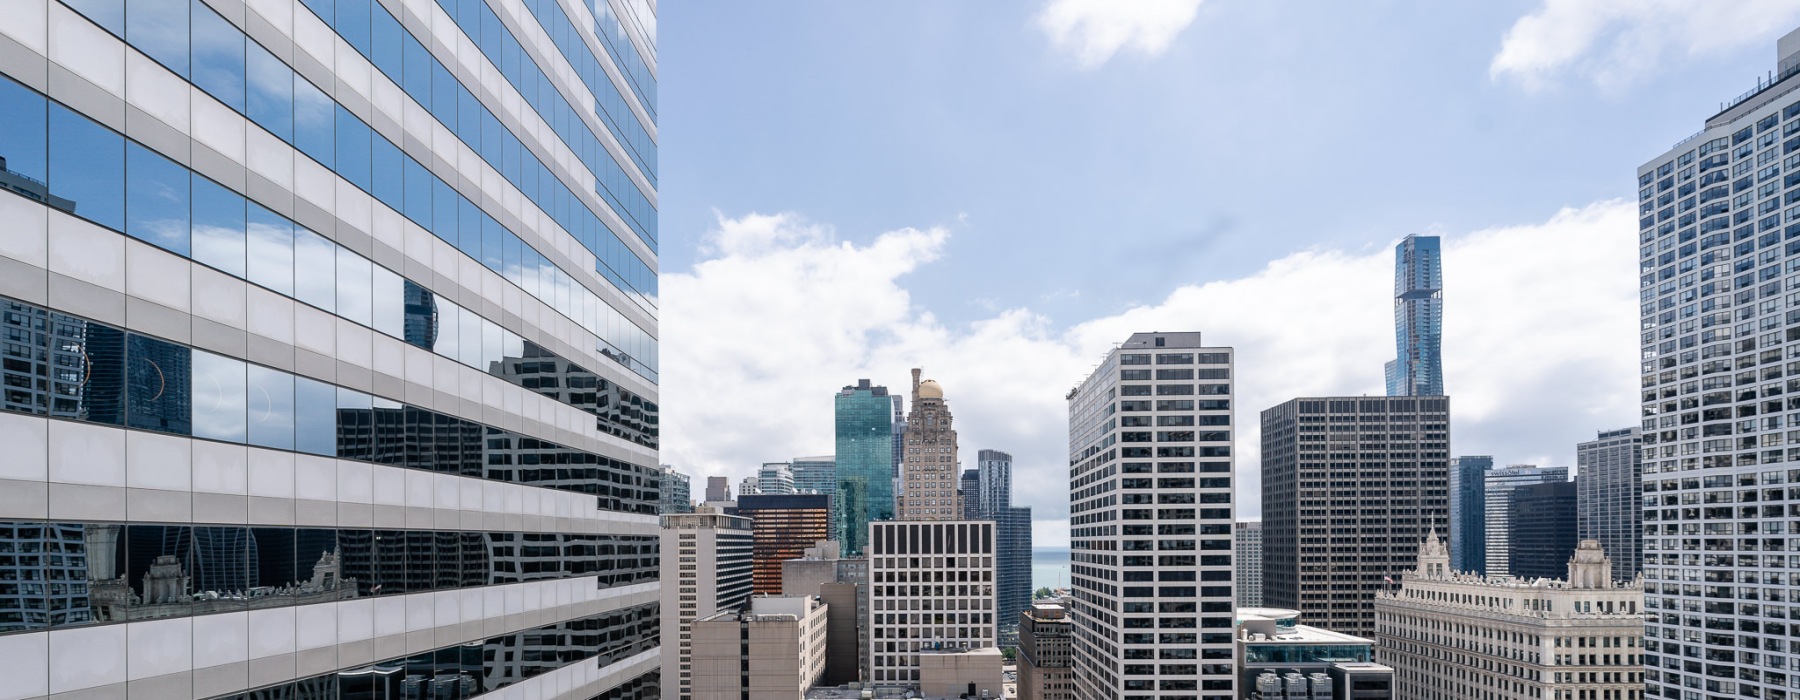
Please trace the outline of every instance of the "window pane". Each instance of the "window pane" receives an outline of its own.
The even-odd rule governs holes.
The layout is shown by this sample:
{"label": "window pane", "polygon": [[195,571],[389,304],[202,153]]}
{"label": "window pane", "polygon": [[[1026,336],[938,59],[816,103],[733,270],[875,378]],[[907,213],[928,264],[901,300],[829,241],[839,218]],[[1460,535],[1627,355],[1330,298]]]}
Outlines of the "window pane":
{"label": "window pane", "polygon": [[372,193],[385,204],[396,211],[404,213],[404,167],[402,163],[407,159],[398,148],[386,139],[376,134],[371,141],[373,176],[374,181]]}
{"label": "window pane", "polygon": [[402,28],[398,21],[377,3],[374,7],[371,20],[372,28],[371,60],[379,70],[395,83],[399,83],[404,77],[402,70]]}
{"label": "window pane", "polygon": [[334,143],[333,127],[335,120],[335,103],[321,91],[295,72],[294,77],[294,104],[295,145],[300,150],[327,167],[333,167]]}
{"label": "window pane", "polygon": [[39,201],[46,199],[47,160],[46,148],[47,130],[46,100],[43,96],[16,82],[0,75],[0,122],[8,126],[0,131],[0,167],[4,188]]}
{"label": "window pane", "polygon": [[297,299],[325,310],[335,312],[336,306],[335,276],[337,247],[335,243],[301,227],[295,227],[294,232],[295,282],[295,295]]}
{"label": "window pane", "polygon": [[405,170],[405,207],[402,213],[429,231],[437,232],[433,225],[432,200],[432,188],[435,177],[419,163],[408,155],[402,157]]}
{"label": "window pane", "polygon": [[198,437],[241,443],[246,441],[246,365],[241,361],[201,351],[193,351],[193,434]]}
{"label": "window pane", "polygon": [[123,0],[63,0],[67,5],[102,27],[119,36],[125,36],[125,14]]}
{"label": "window pane", "polygon": [[372,309],[373,303],[372,295],[371,262],[346,248],[339,247],[337,251],[337,313],[344,318],[366,325],[373,325]]}
{"label": "window pane", "polygon": [[121,572],[133,595],[114,608],[109,620],[126,620],[131,618],[125,608],[129,605],[141,605],[158,617],[177,617],[189,615],[192,598],[191,582],[183,579],[192,575],[192,555],[191,526],[131,525],[123,528],[125,532],[126,571]]}
{"label": "window pane", "polygon": [[326,456],[337,456],[338,425],[337,394],[336,387],[305,377],[295,376],[295,449],[302,452]]}
{"label": "window pane", "polygon": [[179,164],[134,142],[127,142],[127,170],[129,186],[127,197],[127,234],[183,256],[189,255],[190,209],[189,171]]}
{"label": "window pane", "polygon": [[244,198],[235,192],[194,173],[193,178],[193,259],[241,278],[245,276],[246,258],[246,206]]}
{"label": "window pane", "polygon": [[49,316],[52,325],[51,352],[53,361],[51,415],[113,425],[124,425],[124,401],[126,385],[126,340],[124,331],[52,312]]}
{"label": "window pane", "polygon": [[253,42],[248,45],[247,80],[247,117],[289,144],[294,143],[294,88],[296,77],[291,69],[265,49]]}
{"label": "window pane", "polygon": [[191,433],[191,411],[190,374],[191,350],[187,347],[131,333],[127,341],[127,423],[129,427],[186,435]]}
{"label": "window pane", "polygon": [[408,343],[428,350],[433,349],[437,341],[439,317],[437,302],[433,293],[421,286],[409,280],[403,280],[404,294],[404,326],[402,339]]}
{"label": "window pane", "polygon": [[53,194],[70,200],[74,213],[115,230],[124,230],[124,157],[122,136],[62,106],[53,104],[50,113],[50,189]]}
{"label": "window pane", "polygon": [[126,17],[126,38],[135,47],[186,79],[189,74],[189,31],[190,25],[189,0],[129,0]]}
{"label": "window pane", "polygon": [[294,228],[291,221],[253,202],[249,202],[247,228],[247,267],[250,281],[285,295],[294,295]]}
{"label": "window pane", "polygon": [[248,368],[248,433],[250,445],[291,450],[294,446],[295,423],[294,412],[294,376],[284,372],[251,364]]}
{"label": "window pane", "polygon": [[370,53],[370,0],[337,0],[335,11],[336,20],[335,29],[350,45],[366,56]]}
{"label": "window pane", "polygon": [[192,8],[193,83],[219,100],[241,113],[245,108],[246,38],[239,30],[214,12],[199,0],[192,0]]}
{"label": "window pane", "polygon": [[405,282],[400,276],[379,266],[373,266],[373,284],[371,293],[373,302],[373,328],[393,338],[403,338],[406,318],[405,311]]}
{"label": "window pane", "polygon": [[335,170],[351,183],[366,190],[371,189],[370,146],[371,128],[340,105],[335,109],[336,119],[336,135]]}

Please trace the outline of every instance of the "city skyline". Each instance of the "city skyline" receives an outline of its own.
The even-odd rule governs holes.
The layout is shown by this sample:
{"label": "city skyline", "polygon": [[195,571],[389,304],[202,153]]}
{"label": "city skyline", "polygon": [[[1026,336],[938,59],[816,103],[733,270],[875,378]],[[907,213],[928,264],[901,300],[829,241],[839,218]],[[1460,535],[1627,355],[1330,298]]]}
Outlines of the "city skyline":
{"label": "city skyline", "polygon": [[[1696,9],[1656,6],[1591,19],[1563,54],[1531,53],[1530,27],[1519,20],[1573,21],[1538,5],[1328,10],[1299,27],[1282,49],[1246,44],[1246,28],[1286,35],[1285,14],[1221,0],[1200,4],[1195,20],[1168,33],[1160,52],[1127,41],[1109,60],[1086,67],[1057,48],[1037,19],[1045,4],[843,9],[799,19],[744,8],[672,8],[665,21],[743,57],[726,67],[701,55],[671,57],[694,81],[670,91],[671,125],[694,139],[668,150],[665,365],[707,369],[670,375],[665,460],[696,473],[748,474],[749,465],[771,456],[830,452],[824,407],[809,400],[776,405],[755,398],[797,386],[840,387],[848,377],[903,385],[909,366],[933,367],[934,377],[958,388],[958,426],[968,444],[1008,446],[1018,460],[1015,501],[1034,508],[1041,545],[1058,543],[1065,528],[1066,495],[1050,488],[1062,470],[1055,453],[1061,394],[1121,336],[1142,329],[1202,326],[1243,353],[1244,405],[1256,411],[1293,396],[1385,394],[1382,365],[1392,359],[1392,248],[1406,233],[1440,235],[1446,269],[1445,382],[1465,409],[1456,416],[1457,454],[1493,454],[1501,463],[1575,464],[1574,444],[1637,419],[1634,327],[1637,285],[1620,261],[1632,245],[1634,182],[1616,163],[1640,163],[1666,149],[1770,68],[1772,37],[1800,21],[1800,13],[1750,3],[1720,13],[1742,31],[1669,29],[1694,23]],[[997,176],[985,155],[1025,159],[1025,144],[1058,143],[1056,172],[1086,172],[1076,182],[1132,183],[1143,195],[1103,189],[1090,195],[1131,204],[1125,221],[1096,221],[1044,201],[1084,201],[1087,194],[1034,176],[1021,182]],[[1322,167],[1219,179],[1193,162],[1311,162],[1312,153],[1340,143],[1365,155],[1354,178]],[[1195,70],[1259,109],[1224,115],[1170,89]],[[1037,107],[1027,139],[994,132],[979,119],[965,134],[945,122],[957,116],[1015,112],[995,96]],[[780,117],[719,124],[696,101],[718,88]],[[1141,174],[1068,134],[1104,133],[1147,161]],[[938,82],[963,102],[896,102],[870,95],[870,73],[892,79],[884,92],[931,95]],[[1255,446],[1245,448],[1238,481],[1247,508],[1239,515],[1256,519]],[[818,89],[846,95],[846,101],[796,112],[782,103]],[[1615,56],[1629,37],[1645,37],[1643,66],[1625,71]],[[834,162],[857,157],[879,164],[873,178],[844,178]],[[792,178],[740,177],[772,162],[806,163]],[[1423,144],[1455,143],[1457,156],[1420,168]],[[972,87],[944,78],[971,64],[993,69]],[[1141,252],[1158,261],[1129,275],[1105,275]],[[975,174],[943,178],[942,163],[982,160]],[[849,125],[896,134],[879,145],[845,132]],[[889,196],[876,182],[907,177],[908,197]],[[909,62],[871,54],[868,47],[900,44]],[[1162,196],[1169,177],[1200,198]],[[1302,207],[1282,204],[1296,192],[1327,199]],[[1098,233],[1123,226],[1134,233],[1116,244]],[[1346,119],[1317,120],[1322,99]],[[960,41],[971,30],[998,37],[993,42]],[[1039,193],[1022,202],[997,184]],[[721,388],[714,371],[743,378]],[[1192,250],[1193,259],[1150,251]]]}

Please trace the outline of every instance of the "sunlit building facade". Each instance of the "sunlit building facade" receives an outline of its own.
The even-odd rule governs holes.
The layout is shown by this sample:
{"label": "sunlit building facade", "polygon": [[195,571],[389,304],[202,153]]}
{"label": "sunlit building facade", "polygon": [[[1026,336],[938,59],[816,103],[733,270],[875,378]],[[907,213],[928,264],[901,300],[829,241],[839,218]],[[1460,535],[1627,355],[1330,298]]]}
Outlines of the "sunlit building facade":
{"label": "sunlit building facade", "polygon": [[528,697],[659,698],[659,377],[655,3],[637,0],[491,2],[362,0],[12,0],[0,12],[0,366],[0,660],[8,697],[207,698],[473,697],[503,689]]}

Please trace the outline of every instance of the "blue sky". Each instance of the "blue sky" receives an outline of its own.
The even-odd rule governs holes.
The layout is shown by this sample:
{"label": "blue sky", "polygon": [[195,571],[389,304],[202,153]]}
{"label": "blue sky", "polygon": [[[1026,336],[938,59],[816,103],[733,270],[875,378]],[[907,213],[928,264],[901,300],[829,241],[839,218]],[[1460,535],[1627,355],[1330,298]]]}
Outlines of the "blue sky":
{"label": "blue sky", "polygon": [[[1459,408],[1453,453],[1494,453],[1500,462],[1573,463],[1573,441],[1636,421],[1633,208],[1635,167],[1699,129],[1704,119],[1774,66],[1774,39],[1800,21],[1797,3],[1748,0],[1724,6],[1651,0],[1635,4],[1558,0],[1468,3],[1055,0],[1051,2],[663,3],[659,20],[661,204],[667,460],[694,474],[749,475],[757,462],[830,451],[829,393],[863,375],[899,388],[912,364],[943,379],[968,452],[989,446],[1029,457],[1023,498],[1048,521],[1065,509],[1063,392],[1087,373],[1084,365],[1131,330],[1199,329],[1240,350],[1239,515],[1255,518],[1255,412],[1295,395],[1378,392],[1391,341],[1389,246],[1409,232],[1446,236],[1448,390]],[[1496,372],[1527,373],[1569,394],[1537,395],[1492,381]],[[990,353],[1020,353],[981,372]]]}

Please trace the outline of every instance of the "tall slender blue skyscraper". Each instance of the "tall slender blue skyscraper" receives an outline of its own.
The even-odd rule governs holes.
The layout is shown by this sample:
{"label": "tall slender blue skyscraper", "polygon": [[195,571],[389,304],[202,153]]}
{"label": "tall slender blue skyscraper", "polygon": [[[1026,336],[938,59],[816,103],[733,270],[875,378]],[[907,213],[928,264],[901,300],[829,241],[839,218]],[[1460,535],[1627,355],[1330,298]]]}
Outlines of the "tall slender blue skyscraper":
{"label": "tall slender blue skyscraper", "polygon": [[885,386],[872,386],[869,380],[861,379],[856,386],[846,386],[835,397],[838,527],[843,552],[847,557],[862,553],[867,542],[869,521],[893,520],[895,512],[892,401]]}
{"label": "tall slender blue skyscraper", "polygon": [[1452,569],[1456,571],[1484,573],[1486,568],[1486,473],[1493,468],[1493,456],[1481,455],[1452,458],[1449,474],[1449,551]]}
{"label": "tall slender blue skyscraper", "polygon": [[1437,236],[1408,235],[1396,246],[1395,291],[1394,305],[1397,358],[1386,365],[1386,387],[1388,396],[1444,396],[1441,354],[1442,320],[1442,281],[1440,241]]}

